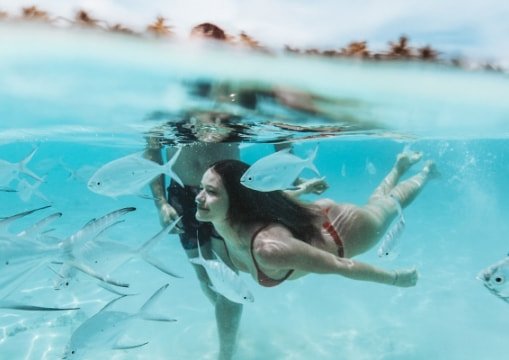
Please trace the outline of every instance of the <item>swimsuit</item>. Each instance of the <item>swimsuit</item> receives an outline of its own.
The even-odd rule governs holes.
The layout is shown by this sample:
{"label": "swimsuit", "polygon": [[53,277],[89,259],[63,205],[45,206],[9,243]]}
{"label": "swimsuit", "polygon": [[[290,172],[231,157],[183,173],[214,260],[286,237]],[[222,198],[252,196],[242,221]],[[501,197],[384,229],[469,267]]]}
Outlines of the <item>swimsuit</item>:
{"label": "swimsuit", "polygon": [[328,213],[330,209],[331,208],[326,208],[325,210],[324,208],[324,213],[327,218],[327,219],[322,225],[322,226],[326,232],[327,231],[334,241],[338,247],[338,256],[342,258],[343,256],[344,258],[344,246],[342,241],[337,231],[328,218]]}
{"label": "swimsuit", "polygon": [[195,216],[197,207],[195,199],[200,190],[199,187],[186,185],[182,187],[172,180],[168,188],[168,194],[169,204],[175,209],[178,214],[182,216],[181,223],[182,223],[184,232],[179,234],[180,240],[183,248],[187,250],[196,249],[198,246],[198,238],[201,246],[208,242],[213,238],[223,239],[215,230],[211,222],[201,222],[197,220]]}
{"label": "swimsuit", "polygon": [[253,248],[254,240],[258,233],[267,227],[269,225],[264,225],[257,230],[253,235],[251,239],[251,255],[255,266],[257,271],[257,276],[259,284],[265,287],[272,287],[278,285],[288,278],[292,274],[294,270],[289,270],[287,274],[283,278],[279,279],[273,279],[271,278],[261,271],[255,258],[253,254]]}
{"label": "swimsuit", "polygon": [[[254,240],[259,233],[269,225],[261,226],[253,235],[252,234],[250,247],[251,251],[251,256],[257,272],[258,283],[265,287],[270,287],[277,286],[288,278],[294,271],[293,269],[288,271],[284,277],[280,279],[275,279],[271,278],[261,271],[257,262],[253,254],[253,248]],[[325,231],[327,231],[337,245],[338,247],[338,257],[344,257],[344,248],[343,243],[337,231],[328,219],[322,225]],[[329,208],[324,210],[326,217],[328,213]]]}

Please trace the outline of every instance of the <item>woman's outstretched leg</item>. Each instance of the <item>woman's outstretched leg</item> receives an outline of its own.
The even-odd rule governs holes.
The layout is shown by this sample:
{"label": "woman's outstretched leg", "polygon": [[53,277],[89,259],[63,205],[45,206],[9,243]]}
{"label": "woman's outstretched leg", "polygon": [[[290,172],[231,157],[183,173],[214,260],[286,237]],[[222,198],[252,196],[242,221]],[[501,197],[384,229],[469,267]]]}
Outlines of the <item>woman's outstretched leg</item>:
{"label": "woman's outstretched leg", "polygon": [[390,191],[389,195],[397,201],[398,201],[402,208],[404,208],[410,204],[417,196],[421,191],[424,186],[428,181],[430,179],[437,177],[438,173],[436,169],[436,165],[433,161],[429,160],[425,164],[423,168],[419,173],[408,179],[398,184]]}
{"label": "woman's outstretched leg", "polygon": [[437,173],[435,165],[432,161],[428,161],[420,172],[407,180],[398,184],[390,190],[387,195],[375,198],[371,198],[369,203],[365,206],[349,213],[350,219],[355,219],[354,224],[351,223],[348,229],[341,229],[340,235],[344,234],[345,239],[348,243],[346,247],[347,251],[349,257],[356,256],[369,250],[377,244],[390,225],[397,214],[399,205],[402,207],[406,207],[415,199],[429,179],[436,177]]}
{"label": "woman's outstretched leg", "polygon": [[370,197],[368,203],[376,201],[384,197],[386,197],[397,184],[400,178],[411,166],[419,161],[422,157],[422,152],[414,152],[406,151],[399,154],[393,167],[390,171],[374,191]]}

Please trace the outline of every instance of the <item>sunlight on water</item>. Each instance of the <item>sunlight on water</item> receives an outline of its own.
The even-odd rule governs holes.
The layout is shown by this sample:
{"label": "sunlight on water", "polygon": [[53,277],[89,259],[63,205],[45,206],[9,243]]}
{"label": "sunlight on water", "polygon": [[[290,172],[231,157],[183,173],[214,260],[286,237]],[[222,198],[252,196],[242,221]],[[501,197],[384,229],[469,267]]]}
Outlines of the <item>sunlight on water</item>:
{"label": "sunlight on water", "polygon": [[[315,165],[331,186],[323,196],[362,205],[406,146],[435,161],[442,176],[427,186],[413,205],[404,210],[406,223],[395,257],[379,258],[375,248],[358,259],[390,270],[416,266],[420,275],[417,287],[405,289],[349,280],[335,276],[312,275],[271,288],[263,288],[245,274],[241,275],[253,293],[256,301],[244,307],[236,359],[494,359],[509,350],[505,336],[509,315],[509,304],[490,294],[476,277],[482,269],[505,257],[509,248],[507,240],[509,153],[509,79],[502,73],[472,72],[428,64],[334,62],[303,58],[262,56],[216,48],[202,48],[86,32],[56,31],[41,27],[0,24],[0,32],[0,198],[0,300],[47,307],[79,307],[79,310],[47,311],[0,310],[0,353],[8,359],[61,359],[74,330],[119,295],[99,285],[101,281],[80,271],[67,278],[59,291],[54,285],[62,280],[61,263],[48,261],[61,241],[74,236],[86,223],[120,208],[136,207],[96,237],[117,244],[104,247],[89,242],[80,250],[100,273],[131,286],[115,290],[128,294],[113,304],[115,310],[135,314],[155,290],[168,283],[168,288],[150,310],[178,320],[172,323],[135,320],[123,329],[127,342],[147,345],[127,350],[92,348],[84,358],[139,359],[217,359],[218,344],[214,310],[203,293],[176,235],[171,235],[154,245],[151,254],[183,278],[173,278],[126,250],[140,247],[161,230],[153,200],[133,195],[110,198],[91,192],[86,185],[92,174],[104,164],[144,149],[146,136],[157,134],[171,144],[197,141],[190,133],[209,133],[222,139],[224,126],[235,135],[229,141],[245,141],[240,157],[250,163],[272,152],[271,142],[294,141],[294,152],[303,158],[319,144]],[[275,88],[292,88],[311,95],[319,111],[311,112],[284,106],[271,96],[258,96],[255,107],[242,106],[229,95],[242,93],[241,89],[265,93]],[[13,236],[57,212],[63,213],[44,229],[37,240]],[[39,183],[13,166],[14,175],[4,170],[26,158],[36,148],[26,167],[45,181]],[[220,84],[217,98],[198,96],[193,92],[201,84]],[[197,116],[211,111],[226,116],[221,124],[211,121],[201,128]],[[48,206],[7,224],[1,222],[13,215]],[[12,245],[6,238],[18,240],[16,257],[6,256]],[[148,186],[141,190],[148,197]]]}

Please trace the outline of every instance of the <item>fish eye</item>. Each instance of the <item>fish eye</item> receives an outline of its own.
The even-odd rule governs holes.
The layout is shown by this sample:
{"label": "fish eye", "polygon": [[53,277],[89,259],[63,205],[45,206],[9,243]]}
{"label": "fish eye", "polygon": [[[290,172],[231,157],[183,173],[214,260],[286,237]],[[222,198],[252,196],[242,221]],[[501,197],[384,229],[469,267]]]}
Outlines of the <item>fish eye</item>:
{"label": "fish eye", "polygon": [[504,278],[500,276],[499,276],[494,279],[496,283],[502,283],[504,280]]}
{"label": "fish eye", "polygon": [[97,184],[95,185],[100,186],[101,184],[101,182],[99,181],[95,183]]}

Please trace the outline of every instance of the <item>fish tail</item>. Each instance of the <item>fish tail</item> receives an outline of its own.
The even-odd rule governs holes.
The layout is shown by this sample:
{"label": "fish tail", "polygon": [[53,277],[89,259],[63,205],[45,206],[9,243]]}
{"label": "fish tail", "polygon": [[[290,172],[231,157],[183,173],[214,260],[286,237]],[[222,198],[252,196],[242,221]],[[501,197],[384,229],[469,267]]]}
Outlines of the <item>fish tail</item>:
{"label": "fish tail", "polygon": [[180,221],[181,217],[179,217],[154,236],[148,240],[136,251],[137,255],[143,259],[144,261],[153,266],[157,269],[173,277],[180,278],[182,277],[176,274],[170,269],[162,262],[155,258],[149,255],[149,251],[161,240],[168,235],[178,222]]}
{"label": "fish tail", "polygon": [[162,165],[163,167],[163,172],[174,180],[182,187],[184,187],[182,180],[181,180],[175,172],[173,172],[172,168],[179,156],[181,151],[180,147],[178,150],[173,156],[166,164]]}
{"label": "fish tail", "polygon": [[158,233],[150,239],[145,242],[137,251],[142,257],[149,252],[151,248],[152,248],[161,240],[168,234],[169,234],[179,221],[181,220],[182,216],[180,216],[170,224],[164,228]]}
{"label": "fish tail", "polygon": [[319,172],[314,163],[314,161],[317,155],[318,147],[317,145],[312,152],[306,160],[306,167],[307,167],[317,174],[319,176],[321,176]]}
{"label": "fish tail", "polygon": [[173,172],[172,168],[178,159],[182,150],[182,147],[179,147],[177,151],[168,162],[166,165],[167,165],[167,170],[168,170],[167,174],[177,182],[180,186],[184,187],[183,183],[179,177]]}
{"label": "fish tail", "polygon": [[44,180],[40,177],[27,168],[27,164],[28,164],[35,154],[38,148],[34,148],[30,153],[29,155],[19,162],[19,171],[31,177],[40,182],[44,182]]}

